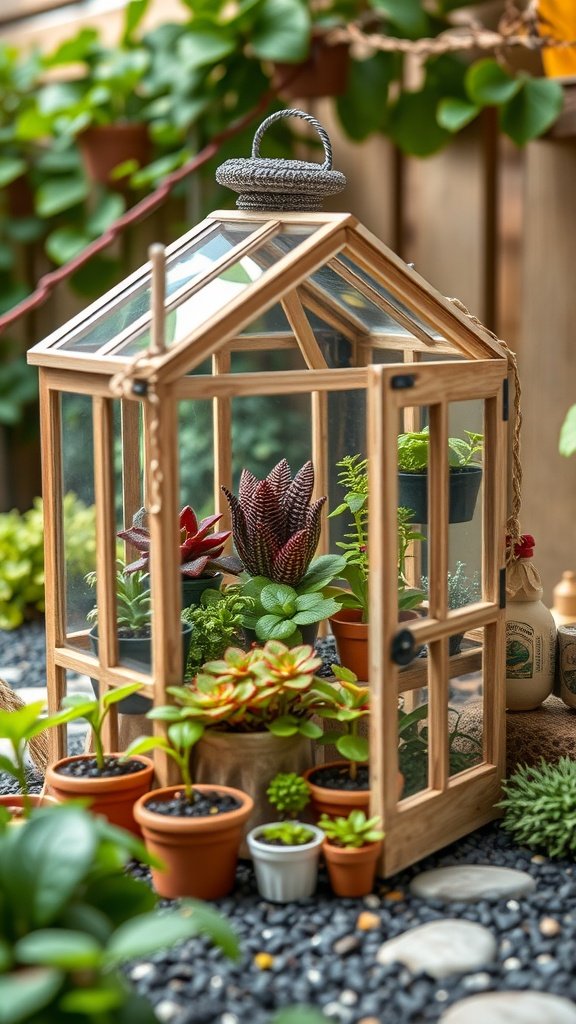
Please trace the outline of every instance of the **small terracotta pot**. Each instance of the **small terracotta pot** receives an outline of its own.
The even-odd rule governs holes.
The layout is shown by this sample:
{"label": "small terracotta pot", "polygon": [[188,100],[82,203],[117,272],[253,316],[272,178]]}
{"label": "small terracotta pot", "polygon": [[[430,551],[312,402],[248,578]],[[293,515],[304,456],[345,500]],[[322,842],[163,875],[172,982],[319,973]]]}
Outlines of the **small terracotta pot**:
{"label": "small terracotta pot", "polygon": [[382,842],[371,843],[359,848],[348,848],[338,847],[325,840],[322,848],[329,876],[331,886],[335,894],[342,897],[359,897],[364,896],[372,892],[378,861],[382,848]]}
{"label": "small terracotta pot", "polygon": [[134,815],[141,828],[148,851],[164,863],[163,869],[152,867],[152,878],[157,893],[164,898],[192,897],[210,900],[226,896],[235,885],[237,859],[244,827],[253,807],[253,799],[240,790],[225,786],[195,784],[194,789],[200,793],[215,792],[234,797],[242,803],[236,810],[205,817],[187,818],[159,814],[147,809],[146,804],[152,799],[169,800],[177,793],[182,791],[182,785],[154,790],[139,799],[134,806]]}
{"label": "small terracotta pot", "polygon": [[307,782],[310,788],[312,810],[317,821],[321,814],[325,813],[333,817],[346,817],[353,810],[358,809],[363,810],[368,816],[370,799],[370,790],[339,790],[320,786],[311,781],[311,777],[315,772],[325,768],[336,767],[348,768],[349,762],[342,760],[338,760],[322,765],[318,765],[305,771],[302,776]]}
{"label": "small terracotta pot", "polygon": [[343,608],[329,619],[337,647],[340,663],[355,673],[359,681],[368,681],[368,636],[369,624],[361,621],[362,614],[360,609],[353,608]]}
{"label": "small terracotta pot", "polygon": [[307,60],[299,64],[275,63],[272,84],[282,97],[290,99],[297,98],[315,98],[329,96],[341,96],[346,90],[350,58],[349,46],[346,42],[330,46],[325,43],[325,32],[313,32],[311,41],[310,54]]}
{"label": "small terracotta pot", "polygon": [[143,122],[120,122],[115,124],[90,126],[78,136],[78,143],[86,171],[91,180],[121,191],[126,188],[126,182],[122,180],[116,181],[110,177],[115,167],[131,159],[135,159],[140,167],[144,166],[151,160],[152,148],[147,124]]}
{"label": "small terracotta pot", "polygon": [[[46,780],[51,794],[60,802],[81,798],[89,798],[89,808],[93,813],[103,815],[110,823],[126,829],[140,837],[141,832],[134,818],[133,805],[140,796],[149,792],[154,774],[154,765],[150,758],[140,755],[133,759],[143,762],[146,767],[137,772],[117,777],[87,778],[79,778],[62,774],[57,767],[95,755],[80,754],[61,759],[46,769]],[[106,756],[121,757],[121,753]]]}
{"label": "small terracotta pot", "polygon": [[[15,822],[20,822],[25,820],[21,813],[24,807],[24,800],[22,794],[9,794],[0,796],[0,805],[8,809],[11,813],[15,813]],[[46,795],[30,794],[29,800],[33,808],[39,808],[37,807],[56,805],[57,801],[52,797]]]}

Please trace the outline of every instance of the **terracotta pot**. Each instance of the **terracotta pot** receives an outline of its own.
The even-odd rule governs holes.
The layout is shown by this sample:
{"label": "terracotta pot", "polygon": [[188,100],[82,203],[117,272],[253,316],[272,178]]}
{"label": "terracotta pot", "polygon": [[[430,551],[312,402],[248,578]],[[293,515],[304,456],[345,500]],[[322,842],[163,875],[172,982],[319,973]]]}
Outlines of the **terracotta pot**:
{"label": "terracotta pot", "polygon": [[340,848],[325,840],[322,847],[331,886],[335,894],[342,897],[359,897],[364,896],[372,892],[378,861],[382,848],[382,842],[371,843],[359,848]]}
{"label": "terracotta pot", "polygon": [[[26,820],[21,813],[24,807],[24,800],[22,794],[8,794],[0,796],[0,805],[8,809],[14,816],[15,823]],[[33,808],[56,805],[57,801],[52,797],[45,795],[32,794],[28,797]]]}
{"label": "terracotta pot", "polygon": [[192,897],[210,900],[225,896],[234,888],[238,855],[243,831],[253,806],[252,797],[234,787],[195,784],[193,789],[204,793],[214,791],[232,796],[241,801],[241,806],[235,810],[205,817],[187,818],[159,814],[147,809],[146,803],[152,799],[169,800],[177,793],[182,791],[182,785],[155,790],[136,801],[134,815],[141,828],[148,851],[163,862],[163,869],[152,867],[152,878],[157,893],[164,898]]}
{"label": "terracotta pot", "polygon": [[[135,773],[109,778],[79,778],[61,774],[57,767],[94,755],[81,754],[63,758],[47,768],[46,778],[50,793],[60,802],[81,798],[86,798],[90,801],[89,808],[93,813],[103,815],[110,823],[126,829],[140,836],[140,830],[134,819],[133,805],[140,796],[149,792],[154,772],[154,765],[150,758],[140,755],[134,759],[144,763],[146,767]],[[121,757],[121,753],[106,756]]]}
{"label": "terracotta pot", "polygon": [[359,681],[368,681],[368,635],[369,625],[361,621],[362,614],[360,609],[353,609],[343,608],[329,619],[337,647],[340,663],[355,673]]}
{"label": "terracotta pot", "polygon": [[88,128],[78,136],[78,143],[87,174],[91,180],[121,191],[127,186],[125,180],[114,181],[110,173],[119,165],[129,160],[135,159],[140,167],[144,166],[151,160],[152,148],[147,123],[122,122],[107,125],[94,125]]}
{"label": "terracotta pot", "polygon": [[[263,823],[274,819],[277,812],[267,799],[266,790],[272,778],[279,772],[302,772],[313,763],[310,741],[302,736],[278,737],[267,731],[260,733],[245,733],[223,732],[209,728],[193,749],[192,778],[201,783],[211,783],[220,786],[235,786],[250,796],[253,802],[253,808],[246,823],[245,832]],[[249,856],[248,849],[243,838],[240,856]]]}
{"label": "terracotta pot", "polygon": [[312,810],[317,820],[323,812],[333,817],[346,817],[352,810],[357,809],[363,810],[368,816],[370,799],[370,790],[342,790],[323,787],[314,783],[311,779],[314,772],[331,767],[340,767],[347,770],[350,762],[343,760],[338,760],[322,765],[318,765],[302,773],[310,788]]}
{"label": "terracotta pot", "polygon": [[308,59],[300,64],[275,63],[272,84],[281,96],[289,99],[298,98],[313,98],[342,95],[346,90],[350,58],[348,43],[342,43],[332,46],[326,45],[324,32],[316,32],[312,34],[310,53]]}

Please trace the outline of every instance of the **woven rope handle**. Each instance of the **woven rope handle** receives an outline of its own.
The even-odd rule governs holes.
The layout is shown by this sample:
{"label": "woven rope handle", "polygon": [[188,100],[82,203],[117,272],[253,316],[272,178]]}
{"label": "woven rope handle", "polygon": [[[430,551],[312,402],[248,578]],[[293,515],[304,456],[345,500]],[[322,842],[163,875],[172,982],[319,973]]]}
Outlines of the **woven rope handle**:
{"label": "woven rope handle", "polygon": [[328,171],[332,169],[332,148],[329,136],[324,128],[314,117],[307,113],[298,109],[284,109],[273,114],[263,121],[257,130],[254,137],[252,149],[252,157],[256,158],[260,157],[260,144],[263,136],[270,125],[283,118],[288,117],[297,117],[302,119],[314,127],[320,137],[324,149],[325,157],[324,163],[321,165],[322,169]]}

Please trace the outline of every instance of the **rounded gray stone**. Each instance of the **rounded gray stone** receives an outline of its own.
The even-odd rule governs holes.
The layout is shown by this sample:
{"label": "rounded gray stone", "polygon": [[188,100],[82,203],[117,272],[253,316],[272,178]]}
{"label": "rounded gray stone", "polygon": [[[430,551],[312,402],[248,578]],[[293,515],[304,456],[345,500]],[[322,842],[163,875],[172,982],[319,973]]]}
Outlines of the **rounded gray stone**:
{"label": "rounded gray stone", "polygon": [[440,1024],[576,1024],[576,1006],[567,999],[537,991],[524,991],[520,992],[494,992],[471,997],[454,1004],[440,1017]]}
{"label": "rounded gray stone", "polygon": [[504,867],[471,864],[442,867],[423,872],[415,877],[410,884],[412,894],[424,899],[431,899],[449,902],[507,899],[514,896],[523,896],[533,891],[536,886],[534,879],[526,872]]}
{"label": "rounded gray stone", "polygon": [[442,978],[452,974],[473,972],[494,959],[497,948],[496,940],[490,931],[481,925],[458,919],[447,919],[418,926],[384,943],[379,949],[376,955],[377,962],[384,965],[398,961],[414,972],[425,972],[435,978]]}

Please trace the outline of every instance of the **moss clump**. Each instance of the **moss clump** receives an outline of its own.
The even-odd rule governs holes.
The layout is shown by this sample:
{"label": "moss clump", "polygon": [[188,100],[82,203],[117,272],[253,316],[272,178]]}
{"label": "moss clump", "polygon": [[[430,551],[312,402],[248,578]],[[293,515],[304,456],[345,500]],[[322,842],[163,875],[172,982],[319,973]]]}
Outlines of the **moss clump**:
{"label": "moss clump", "polygon": [[520,843],[529,847],[544,850],[550,857],[573,857],[576,852],[576,761],[564,757],[554,764],[547,763],[543,758],[537,766],[521,766],[503,785],[505,797],[499,804],[505,811],[503,826]]}

